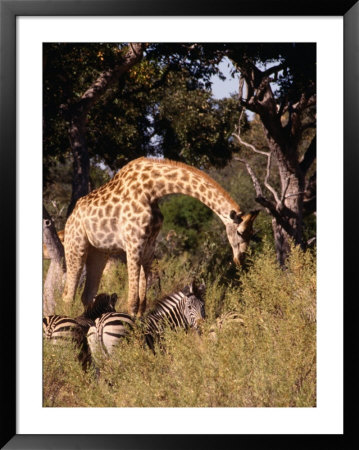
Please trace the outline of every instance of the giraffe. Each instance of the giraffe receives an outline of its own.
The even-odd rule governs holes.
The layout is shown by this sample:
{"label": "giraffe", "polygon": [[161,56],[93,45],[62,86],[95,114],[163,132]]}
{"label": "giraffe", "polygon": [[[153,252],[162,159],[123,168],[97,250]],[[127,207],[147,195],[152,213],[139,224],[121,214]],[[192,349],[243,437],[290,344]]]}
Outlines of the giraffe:
{"label": "giraffe", "polygon": [[185,194],[198,199],[217,214],[225,226],[228,239],[233,251],[233,261],[240,266],[253,231],[252,225],[259,211],[255,211],[245,214],[241,211],[239,206],[219,184],[202,171],[186,164],[165,159],[148,158],[142,157],[129,162],[107,183],[78,200],[73,211],[66,222],[64,243],[67,273],[63,299],[66,303],[73,301],[83,266],[86,263],[86,281],[82,297],[83,306],[88,305],[97,292],[103,270],[110,255],[116,253],[127,263],[129,286],[127,303],[129,314],[141,316],[145,312],[147,279],[154,255],[155,241],[160,230],[163,220],[158,204],[158,199],[169,194]]}

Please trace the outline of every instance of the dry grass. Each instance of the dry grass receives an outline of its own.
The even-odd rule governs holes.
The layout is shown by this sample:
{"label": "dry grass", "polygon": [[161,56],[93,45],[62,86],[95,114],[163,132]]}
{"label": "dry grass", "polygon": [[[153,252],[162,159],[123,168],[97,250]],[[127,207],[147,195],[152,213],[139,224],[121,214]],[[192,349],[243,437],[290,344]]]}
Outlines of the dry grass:
{"label": "dry grass", "polygon": [[[136,333],[127,341],[123,341],[111,359],[103,359],[100,363],[100,376],[96,377],[94,370],[83,373],[72,348],[57,348],[45,343],[44,348],[44,406],[179,407],[208,407],[212,406],[245,407],[316,407],[316,278],[315,257],[310,253],[303,253],[294,247],[287,271],[282,271],[278,266],[272,249],[266,244],[262,253],[252,258],[248,272],[239,273],[231,285],[222,286],[220,278],[207,281],[206,306],[207,318],[201,336],[191,333],[167,331],[164,350],[159,349],[155,355],[142,345],[142,338]],[[189,281],[185,261],[163,260],[158,263],[158,269],[161,274],[161,291],[167,293]],[[120,295],[117,310],[126,310],[127,280],[125,267],[120,265],[103,279],[100,290],[104,292],[116,292]],[[215,336],[209,331],[219,315],[230,310],[236,310],[244,321],[229,323],[217,330]],[[67,313],[74,315],[81,311],[81,304],[78,297]],[[149,304],[153,303],[159,292],[156,282],[149,292]],[[65,312],[60,301],[57,313]]]}

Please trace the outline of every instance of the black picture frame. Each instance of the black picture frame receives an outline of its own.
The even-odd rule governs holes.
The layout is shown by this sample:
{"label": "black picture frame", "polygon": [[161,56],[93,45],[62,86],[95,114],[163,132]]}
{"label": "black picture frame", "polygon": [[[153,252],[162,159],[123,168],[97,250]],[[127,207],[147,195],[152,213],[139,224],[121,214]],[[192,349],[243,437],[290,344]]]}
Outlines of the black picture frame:
{"label": "black picture frame", "polygon": [[[357,184],[359,165],[359,154],[358,150],[359,134],[359,7],[357,0],[328,1],[318,0],[301,0],[294,2],[279,0],[239,0],[235,2],[224,0],[220,2],[195,0],[89,0],[85,1],[75,0],[0,0],[0,128],[0,184],[2,217],[7,220],[0,220],[2,228],[1,253],[4,263],[1,272],[2,284],[2,328],[1,360],[3,379],[1,390],[1,406],[3,411],[1,423],[1,446],[7,449],[54,449],[63,448],[110,449],[114,448],[129,449],[175,449],[192,448],[204,445],[208,448],[222,448],[241,445],[245,448],[275,441],[275,446],[288,445],[288,441],[296,440],[300,445],[311,446],[326,438],[337,448],[344,448],[354,430],[356,414],[345,414],[344,435],[144,435],[20,435],[16,434],[16,241],[16,16],[24,16],[180,16],[344,16],[344,22],[344,234],[347,238],[344,242],[344,296],[347,300],[344,311],[345,329],[345,384],[347,388],[344,392],[345,411],[349,411],[353,399],[349,377],[351,373],[355,374],[357,355],[351,346],[353,341],[357,341],[357,334],[353,332],[356,303],[353,281],[357,275],[356,255],[358,238],[357,199],[354,188]],[[333,205],[333,220],[336,213]]]}

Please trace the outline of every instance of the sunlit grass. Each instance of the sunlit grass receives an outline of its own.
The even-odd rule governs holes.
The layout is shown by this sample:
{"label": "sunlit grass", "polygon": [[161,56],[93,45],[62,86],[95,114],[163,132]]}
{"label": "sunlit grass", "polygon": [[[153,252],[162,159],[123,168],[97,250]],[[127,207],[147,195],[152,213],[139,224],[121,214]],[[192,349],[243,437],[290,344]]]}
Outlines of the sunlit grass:
{"label": "sunlit grass", "polygon": [[[231,284],[221,285],[221,278],[213,276],[207,281],[206,302],[207,318],[200,337],[197,333],[167,330],[163,348],[157,350],[155,355],[145,346],[139,333],[135,333],[127,340],[123,340],[111,358],[101,358],[98,363],[99,377],[93,369],[84,374],[72,347],[56,348],[45,342],[44,349],[44,406],[58,406],[173,407],[265,407],[316,407],[316,272],[314,255],[294,248],[286,271],[279,269],[273,249],[266,243],[261,254],[251,255],[247,271],[241,271]],[[158,261],[157,270],[161,277],[160,286],[156,282],[149,290],[149,308],[153,304],[159,293],[166,294],[189,282],[191,275],[184,260],[167,259]],[[102,280],[99,292],[117,292],[119,296],[117,311],[126,311],[127,283],[126,267],[118,263]],[[219,314],[235,309],[243,321],[224,324],[220,329],[213,327]],[[73,316],[83,311],[79,295],[70,311]],[[58,313],[63,313],[63,306],[59,300],[57,308]]]}

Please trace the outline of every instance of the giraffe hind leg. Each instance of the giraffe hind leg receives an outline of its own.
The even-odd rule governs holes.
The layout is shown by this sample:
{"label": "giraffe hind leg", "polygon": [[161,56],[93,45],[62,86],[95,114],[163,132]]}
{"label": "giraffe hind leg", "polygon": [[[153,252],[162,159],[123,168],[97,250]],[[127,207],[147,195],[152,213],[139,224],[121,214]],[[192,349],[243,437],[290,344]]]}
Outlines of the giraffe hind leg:
{"label": "giraffe hind leg", "polygon": [[98,289],[101,279],[103,271],[109,258],[108,254],[97,249],[90,245],[87,255],[86,262],[86,280],[84,290],[82,296],[82,302],[85,306],[89,304],[97,293]]}

